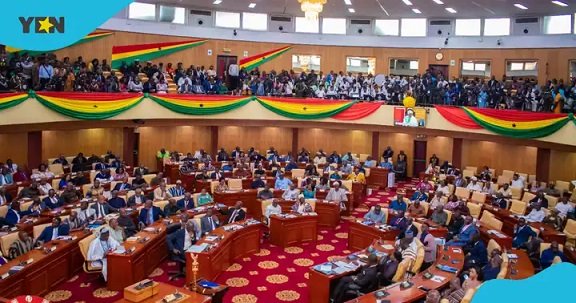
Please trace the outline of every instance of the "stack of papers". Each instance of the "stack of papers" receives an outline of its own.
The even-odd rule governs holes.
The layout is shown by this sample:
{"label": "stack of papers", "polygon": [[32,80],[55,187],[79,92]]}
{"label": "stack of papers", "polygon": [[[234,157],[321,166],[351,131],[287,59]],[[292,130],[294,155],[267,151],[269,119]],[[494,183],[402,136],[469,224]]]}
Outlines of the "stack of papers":
{"label": "stack of papers", "polygon": [[126,250],[124,246],[118,246],[114,252],[115,253],[119,254],[123,254],[127,251]]}
{"label": "stack of papers", "polygon": [[507,254],[508,258],[511,259],[518,259],[518,256],[515,254]]}
{"label": "stack of papers", "polygon": [[134,237],[130,237],[126,239],[126,242],[134,242],[138,241],[140,237],[136,236],[132,236]]}
{"label": "stack of papers", "polygon": [[217,236],[206,236],[204,239],[207,241],[213,242],[214,241],[218,240],[219,237]]}
{"label": "stack of papers", "polygon": [[190,246],[190,247],[187,252],[194,253],[199,253],[205,251],[208,246],[208,244],[207,243],[203,243],[199,245],[194,245]]}
{"label": "stack of papers", "polygon": [[431,278],[431,280],[436,282],[441,283],[446,279],[446,277],[435,275]]}
{"label": "stack of papers", "polygon": [[391,250],[394,249],[394,246],[389,244],[384,244],[386,245],[382,245],[382,249],[383,248],[387,250]]}

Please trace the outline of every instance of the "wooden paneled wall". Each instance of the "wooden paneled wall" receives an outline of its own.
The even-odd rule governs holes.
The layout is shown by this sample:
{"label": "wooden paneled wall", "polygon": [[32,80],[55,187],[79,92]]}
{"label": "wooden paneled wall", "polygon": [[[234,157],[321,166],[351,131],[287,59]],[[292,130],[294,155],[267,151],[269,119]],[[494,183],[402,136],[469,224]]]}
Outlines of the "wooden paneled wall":
{"label": "wooden paneled wall", "polygon": [[537,148],[533,147],[490,142],[486,141],[479,141],[463,140],[462,155],[462,166],[475,166],[480,168],[486,165],[496,170],[497,175],[500,175],[504,169],[530,174],[536,174],[536,160]]}
{"label": "wooden paneled wall", "polygon": [[550,158],[550,173],[549,180],[553,181],[558,180],[562,180],[567,181],[576,180],[576,152],[568,152],[558,151],[552,150]]}
{"label": "wooden paneled wall", "polygon": [[349,151],[355,153],[370,154],[372,147],[372,132],[357,130],[345,130],[329,129],[312,128],[308,129],[299,129],[298,140],[298,147],[299,149],[303,147],[313,153],[322,148],[327,154],[336,151],[339,153],[344,153]]}
{"label": "wooden paneled wall", "polygon": [[27,133],[9,133],[5,134],[0,134],[0,162],[4,163],[8,159],[12,159],[14,163],[22,165],[27,163],[28,151],[28,140]]}
{"label": "wooden paneled wall", "polygon": [[[419,72],[423,73],[427,68],[429,64],[438,64],[449,65],[449,76],[460,76],[460,61],[465,60],[479,60],[490,61],[492,74],[499,79],[506,73],[505,60],[538,59],[538,73],[540,83],[552,78],[567,79],[569,74],[569,59],[576,59],[574,48],[541,49],[451,49],[447,48],[440,51],[445,55],[442,61],[438,61],[434,58],[439,49],[418,49],[332,46],[294,45],[294,48],[283,55],[261,66],[261,70],[288,70],[292,68],[291,58],[293,54],[321,55],[321,70],[325,72],[334,71],[346,71],[346,57],[352,56],[376,58],[376,73],[389,74],[389,62],[391,58],[419,59]],[[232,55],[242,59],[245,51],[251,56],[266,52],[287,45],[283,43],[261,43],[226,40],[210,40],[204,45],[173,54],[153,61],[168,63],[183,62],[186,67],[191,64],[207,66],[215,65],[217,55]],[[60,57],[68,56],[73,60],[78,56],[82,55],[86,61],[95,58],[111,60],[111,51],[113,46],[149,43],[183,41],[190,38],[121,32],[95,41],[66,48],[55,52]],[[456,64],[451,67],[450,60],[455,60]],[[208,57],[208,50],[212,50],[213,55]]]}
{"label": "wooden paneled wall", "polygon": [[408,161],[408,175],[411,176],[412,174],[414,155],[414,136],[410,134],[396,133],[380,133],[380,137],[379,142],[380,143],[379,152],[380,157],[385,149],[389,146],[394,150],[393,162],[395,163],[397,155],[402,151],[407,155]]}
{"label": "wooden paneled wall", "polygon": [[285,154],[289,151],[291,151],[292,143],[292,128],[268,127],[247,127],[225,126],[223,127],[219,127],[218,136],[218,148],[223,147],[229,152],[237,146],[238,146],[245,150],[251,147],[253,147],[263,153],[271,146],[283,154]]}
{"label": "wooden paneled wall", "polygon": [[438,157],[441,164],[445,161],[452,162],[452,154],[453,138],[440,136],[434,137],[429,136],[427,140],[427,160],[434,154]]}
{"label": "wooden paneled wall", "polygon": [[65,156],[73,156],[80,152],[84,153],[87,158],[92,154],[103,155],[109,150],[115,154],[121,156],[123,151],[123,128],[94,128],[92,129],[69,130],[63,131],[42,131],[42,158],[44,162],[49,158],[55,158],[61,154]]}
{"label": "wooden paneled wall", "polygon": [[156,168],[156,152],[162,148],[165,148],[170,151],[176,151],[185,153],[190,152],[194,153],[197,150],[203,148],[210,153],[211,136],[210,127],[200,126],[177,126],[173,127],[139,127],[139,159],[139,163],[151,168]]}

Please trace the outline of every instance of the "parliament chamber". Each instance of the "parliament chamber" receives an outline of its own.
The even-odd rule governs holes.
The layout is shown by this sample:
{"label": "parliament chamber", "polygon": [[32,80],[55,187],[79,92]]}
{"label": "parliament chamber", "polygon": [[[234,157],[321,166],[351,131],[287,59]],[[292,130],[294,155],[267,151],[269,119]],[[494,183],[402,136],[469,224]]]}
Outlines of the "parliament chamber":
{"label": "parliament chamber", "polygon": [[134,2],[72,46],[52,51],[28,51],[2,45],[0,72],[0,303],[24,296],[36,296],[51,302],[333,303],[356,302],[376,303],[397,302],[454,303],[490,300],[512,302],[520,294],[495,292],[497,282],[532,279],[576,260],[576,57],[575,1],[525,1],[521,4],[489,1],[361,1],[357,0],[219,1],[153,1]]}

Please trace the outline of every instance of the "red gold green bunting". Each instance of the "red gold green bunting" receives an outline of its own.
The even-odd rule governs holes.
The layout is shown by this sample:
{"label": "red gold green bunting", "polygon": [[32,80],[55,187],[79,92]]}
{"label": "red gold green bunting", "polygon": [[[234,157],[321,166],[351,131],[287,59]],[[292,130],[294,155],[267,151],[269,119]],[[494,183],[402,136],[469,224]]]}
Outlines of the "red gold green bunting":
{"label": "red gold green bunting", "polygon": [[471,129],[482,129],[482,127],[471,118],[461,107],[443,106],[435,106],[438,112],[443,118],[456,125],[464,128]]}
{"label": "red gold green bunting", "polygon": [[[68,46],[69,47],[89,42],[108,36],[113,34],[113,32],[107,31],[97,31],[89,34],[80,40],[79,40],[73,44]],[[44,53],[48,53],[51,51],[31,51],[19,49],[7,46],[5,50],[9,53],[21,53],[19,54],[27,53],[31,56],[36,56]]]}
{"label": "red gold green bunting", "polygon": [[340,120],[356,120],[364,118],[372,114],[378,110],[383,103],[381,102],[368,102],[364,103],[357,103],[353,105],[349,108],[331,117]]}
{"label": "red gold green bunting", "polygon": [[144,95],[138,94],[133,94],[125,93],[119,94],[93,93],[89,94],[79,93],[62,93],[38,92],[30,96],[36,98],[40,103],[49,108],[64,115],[78,119],[89,120],[97,120],[106,119],[117,115],[125,111],[134,107],[142,101]]}
{"label": "red gold green bunting", "polygon": [[0,110],[2,110],[13,107],[21,103],[27,99],[28,99],[28,94],[26,93],[4,93],[0,94]]}
{"label": "red gold green bunting", "polygon": [[149,95],[148,97],[169,110],[179,113],[189,115],[212,115],[227,112],[242,107],[254,99],[251,97],[239,97],[199,96],[165,95]]}
{"label": "red gold green bunting", "polygon": [[112,52],[112,68],[115,69],[119,68],[124,60],[128,64],[132,63],[134,60],[147,61],[171,54],[182,50],[195,47],[203,44],[208,40],[187,40],[189,41],[157,43],[134,45],[118,46],[114,46]]}
{"label": "red gold green bunting", "polygon": [[288,46],[270,51],[260,54],[256,55],[246,58],[240,60],[240,68],[243,68],[249,71],[263,64],[272,60],[285,53],[293,47],[291,46]]}
{"label": "red gold green bunting", "polygon": [[555,132],[564,126],[571,118],[565,114],[560,114],[538,113],[515,111],[507,111],[491,109],[476,109],[464,107],[464,110],[472,120],[481,126],[486,129],[502,135],[517,138],[538,138],[547,136]]}
{"label": "red gold green bunting", "polygon": [[301,100],[272,98],[258,98],[259,103],[266,108],[275,113],[289,118],[298,119],[316,119],[329,118],[351,107],[355,103],[351,101],[330,101],[315,99],[305,99]]}

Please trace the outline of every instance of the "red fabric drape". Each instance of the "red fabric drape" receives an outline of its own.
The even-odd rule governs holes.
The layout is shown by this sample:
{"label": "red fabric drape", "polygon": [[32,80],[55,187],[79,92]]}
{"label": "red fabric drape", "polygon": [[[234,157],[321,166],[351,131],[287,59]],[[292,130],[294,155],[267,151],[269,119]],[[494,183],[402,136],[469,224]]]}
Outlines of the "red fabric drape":
{"label": "red fabric drape", "polygon": [[160,98],[168,98],[180,100],[204,101],[230,101],[251,98],[251,96],[240,96],[218,95],[198,95],[178,94],[150,94],[153,96]]}
{"label": "red fabric drape", "polygon": [[347,104],[354,101],[344,100],[330,100],[314,98],[294,98],[290,97],[290,98],[275,97],[257,96],[256,99],[273,101],[291,103],[313,104],[326,105],[340,105]]}
{"label": "red fabric drape", "polygon": [[482,129],[482,127],[472,120],[466,112],[462,108],[458,107],[440,106],[435,107],[438,111],[445,119],[454,124],[461,127],[469,129]]}
{"label": "red fabric drape", "polygon": [[37,95],[51,97],[55,98],[72,99],[79,101],[87,100],[94,101],[114,101],[122,99],[126,99],[130,98],[141,97],[143,94],[135,93],[91,93],[69,92],[43,92],[36,92]]}
{"label": "red fabric drape", "polygon": [[372,102],[370,103],[359,103],[355,104],[346,110],[332,117],[332,118],[340,120],[354,120],[361,119],[370,115],[377,111],[383,103],[381,102]]}
{"label": "red fabric drape", "polygon": [[483,108],[475,108],[467,107],[467,109],[478,113],[484,115],[494,118],[503,120],[519,122],[536,121],[553,119],[566,117],[567,114],[544,113],[530,112],[521,111],[515,110],[503,110]]}

